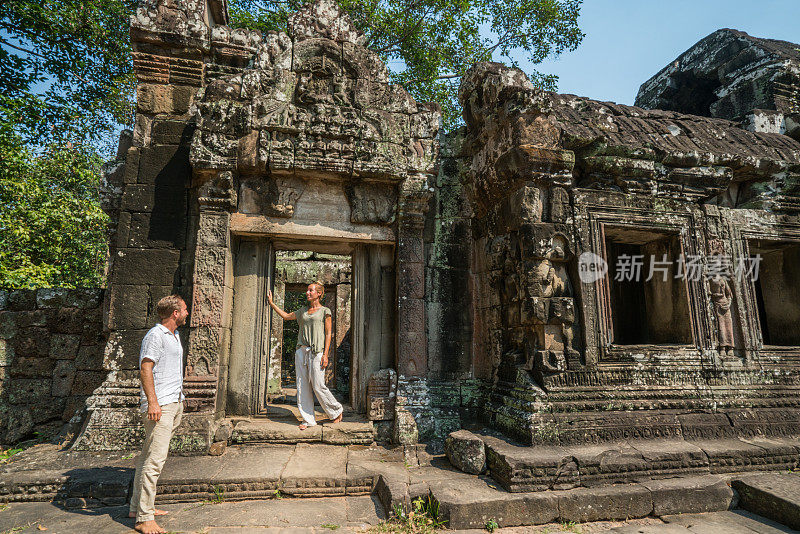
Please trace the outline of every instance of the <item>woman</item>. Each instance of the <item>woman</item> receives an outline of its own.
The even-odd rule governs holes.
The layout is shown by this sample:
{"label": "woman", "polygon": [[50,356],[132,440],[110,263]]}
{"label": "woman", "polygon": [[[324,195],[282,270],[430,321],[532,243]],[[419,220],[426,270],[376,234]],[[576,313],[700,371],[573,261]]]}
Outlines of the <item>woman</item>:
{"label": "woman", "polygon": [[273,302],[271,290],[267,294],[269,305],[285,320],[297,320],[299,324],[295,362],[298,409],[304,421],[298,426],[301,431],[316,424],[314,409],[314,393],[322,407],[334,424],[342,420],[343,409],[325,384],[324,370],[327,366],[332,334],[332,321],[330,309],[321,305],[320,300],[324,294],[324,285],[317,283],[313,283],[308,286],[306,293],[308,305],[288,314]]}

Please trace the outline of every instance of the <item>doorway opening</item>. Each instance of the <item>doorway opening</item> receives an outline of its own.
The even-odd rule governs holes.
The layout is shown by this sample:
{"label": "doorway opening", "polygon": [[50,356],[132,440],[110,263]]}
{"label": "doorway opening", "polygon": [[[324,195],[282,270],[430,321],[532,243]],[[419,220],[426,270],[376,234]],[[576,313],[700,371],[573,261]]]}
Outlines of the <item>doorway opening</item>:
{"label": "doorway opening", "polygon": [[776,241],[755,239],[749,241],[752,265],[758,265],[758,270],[751,273],[755,290],[757,309],[763,344],[767,346],[800,347],[800,330],[796,327],[800,319],[800,247],[800,243],[791,241]]}
{"label": "doorway opening", "polygon": [[[326,384],[337,399],[344,404],[348,404],[350,389],[350,361],[351,357],[350,336],[352,316],[351,294],[352,278],[352,261],[350,255],[326,254],[308,250],[276,250],[273,292],[274,302],[288,313],[297,312],[307,306],[306,291],[309,283],[317,282],[323,285],[325,289],[321,304],[331,310],[332,335],[325,375]],[[276,314],[272,314],[270,341],[272,345],[269,375],[268,402],[274,409],[267,408],[267,416],[281,405],[296,405],[296,383],[295,356],[299,326],[297,321],[284,321]]]}

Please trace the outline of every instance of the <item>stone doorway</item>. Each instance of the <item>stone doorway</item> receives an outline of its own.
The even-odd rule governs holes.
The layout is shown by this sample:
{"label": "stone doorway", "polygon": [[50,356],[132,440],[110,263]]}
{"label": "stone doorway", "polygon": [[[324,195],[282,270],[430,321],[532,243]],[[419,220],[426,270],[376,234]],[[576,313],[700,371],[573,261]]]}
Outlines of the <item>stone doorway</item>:
{"label": "stone doorway", "polygon": [[276,304],[289,312],[301,306],[307,284],[315,280],[324,283],[326,290],[324,305],[331,309],[334,319],[331,362],[326,377],[329,387],[346,406],[346,410],[363,415],[367,408],[367,385],[371,374],[383,368],[395,367],[395,258],[393,245],[366,243],[317,243],[306,240],[284,240],[253,236],[240,236],[234,244],[234,282],[230,358],[228,368],[225,414],[229,416],[287,416],[287,407],[295,405],[293,376],[287,362],[293,357],[294,339],[285,322],[269,308],[266,297],[268,288],[272,290]]}
{"label": "stone doorway", "polygon": [[[330,309],[332,314],[332,340],[326,376],[326,384],[342,403],[349,401],[351,356],[351,293],[352,263],[350,255],[327,254],[310,251],[278,250],[276,254],[275,280],[273,290],[275,302],[289,313],[306,305],[305,293],[308,284],[315,281],[324,284],[325,292],[322,304]],[[294,367],[294,357],[298,328],[297,321],[284,321],[273,312],[271,330],[271,342],[278,346],[269,352],[277,356],[270,363],[270,373],[272,377],[280,377],[280,385],[268,392],[268,402],[280,401],[293,394],[296,383],[296,375]]]}

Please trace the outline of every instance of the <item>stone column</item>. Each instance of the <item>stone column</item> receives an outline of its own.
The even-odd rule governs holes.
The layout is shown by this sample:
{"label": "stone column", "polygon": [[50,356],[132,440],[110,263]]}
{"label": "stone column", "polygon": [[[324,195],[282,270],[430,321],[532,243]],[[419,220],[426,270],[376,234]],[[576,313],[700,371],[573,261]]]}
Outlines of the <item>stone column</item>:
{"label": "stone column", "polygon": [[427,175],[417,175],[407,178],[402,186],[399,203],[398,224],[397,276],[398,290],[397,369],[400,376],[425,376],[427,369],[427,343],[425,329],[425,305],[424,301],[425,279],[425,259],[423,239],[424,220],[433,190],[428,186]]}
{"label": "stone column", "polygon": [[[185,389],[188,411],[208,411],[214,408],[218,385],[220,377],[221,360],[225,358],[230,334],[230,323],[233,295],[233,262],[229,229],[230,213],[236,203],[231,171],[224,171],[208,179],[198,190],[199,213],[197,239],[195,246],[189,346],[185,376]],[[217,406],[221,411],[223,405],[218,401]]]}

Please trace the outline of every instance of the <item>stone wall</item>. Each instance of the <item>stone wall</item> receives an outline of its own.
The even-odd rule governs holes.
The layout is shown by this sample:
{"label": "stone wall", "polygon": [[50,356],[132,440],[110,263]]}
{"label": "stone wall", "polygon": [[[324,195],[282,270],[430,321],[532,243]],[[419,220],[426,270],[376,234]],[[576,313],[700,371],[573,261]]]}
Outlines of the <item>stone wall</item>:
{"label": "stone wall", "polygon": [[43,437],[57,434],[72,420],[72,431],[78,430],[86,399],[103,381],[107,374],[103,369],[103,351],[106,339],[103,330],[101,307],[104,293],[102,289],[42,289],[28,290],[0,291],[0,445],[9,445],[36,436]]}

